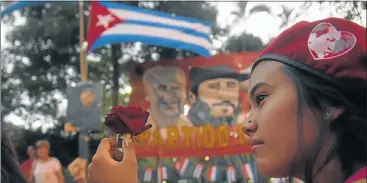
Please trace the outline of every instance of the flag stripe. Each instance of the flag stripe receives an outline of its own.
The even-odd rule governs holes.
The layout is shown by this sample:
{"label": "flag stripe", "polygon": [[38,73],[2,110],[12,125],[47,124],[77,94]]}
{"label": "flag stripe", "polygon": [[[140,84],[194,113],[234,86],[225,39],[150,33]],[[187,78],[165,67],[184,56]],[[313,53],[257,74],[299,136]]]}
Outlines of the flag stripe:
{"label": "flag stripe", "polygon": [[205,33],[200,32],[193,29],[179,26],[165,24],[152,22],[152,21],[131,20],[126,20],[121,24],[131,24],[147,26],[155,27],[160,28],[170,29],[180,31],[183,33],[188,34],[199,37],[201,37],[210,41],[209,35]]}
{"label": "flag stripe", "polygon": [[4,14],[8,14],[18,9],[25,8],[23,7],[33,6],[46,3],[47,2],[41,1],[16,1],[14,2],[13,2],[6,8],[1,12],[1,16],[6,15]]}
{"label": "flag stripe", "polygon": [[144,36],[150,36],[169,39],[187,43],[196,44],[204,48],[209,49],[211,48],[211,45],[209,41],[204,38],[190,35],[182,33],[182,32],[175,30],[162,28],[146,26],[142,25],[126,24],[127,23],[123,24],[119,24],[103,32],[101,36],[102,37],[106,35],[117,35],[132,34]]}
{"label": "flag stripe", "polygon": [[[108,2],[98,2],[102,5],[110,9],[116,16],[120,16],[123,18],[131,18],[130,14],[128,14],[130,16],[122,16],[127,14],[121,13],[124,12],[120,10],[128,10],[128,11],[136,13],[135,16],[138,15],[138,16],[141,21],[143,16],[149,19],[146,20],[154,21],[152,20],[158,21],[177,22],[181,22],[183,26],[184,25],[186,24],[187,25],[191,24],[199,26],[200,24],[204,27],[210,27],[211,23],[210,22],[197,19],[180,16],[174,16],[171,14],[166,13],[137,7],[126,5],[127,4]],[[121,11],[120,13],[114,11],[118,10]]]}
{"label": "flag stripe", "polygon": [[184,27],[192,29],[206,34],[210,34],[211,30],[210,26],[205,26],[199,23],[196,23],[181,21],[178,20],[165,18],[157,17],[153,15],[149,15],[142,13],[129,11],[125,10],[115,9],[109,9],[109,11],[121,19],[126,20],[134,20],[149,21],[151,22],[165,24],[175,26]]}
{"label": "flag stripe", "polygon": [[97,40],[95,42],[91,48],[91,50],[101,47],[108,44],[118,43],[131,42],[142,42],[146,44],[161,46],[167,47],[171,47],[186,50],[192,51],[204,56],[210,56],[210,52],[207,49],[194,44],[185,43],[180,41],[176,41],[171,39],[160,38],[151,36],[144,36],[132,34],[126,34],[124,35],[108,35],[101,37]]}

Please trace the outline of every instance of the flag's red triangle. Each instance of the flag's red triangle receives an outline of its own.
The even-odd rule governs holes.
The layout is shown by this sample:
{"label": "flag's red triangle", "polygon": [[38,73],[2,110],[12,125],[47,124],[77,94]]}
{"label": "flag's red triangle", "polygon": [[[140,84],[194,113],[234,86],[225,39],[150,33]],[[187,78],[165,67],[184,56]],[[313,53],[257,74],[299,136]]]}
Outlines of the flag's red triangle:
{"label": "flag's red triangle", "polygon": [[88,47],[88,51],[94,43],[106,29],[108,29],[114,26],[123,22],[123,19],[122,19],[110,12],[107,8],[103,6],[98,2],[94,1],[90,3],[91,5],[89,28],[87,37]]}

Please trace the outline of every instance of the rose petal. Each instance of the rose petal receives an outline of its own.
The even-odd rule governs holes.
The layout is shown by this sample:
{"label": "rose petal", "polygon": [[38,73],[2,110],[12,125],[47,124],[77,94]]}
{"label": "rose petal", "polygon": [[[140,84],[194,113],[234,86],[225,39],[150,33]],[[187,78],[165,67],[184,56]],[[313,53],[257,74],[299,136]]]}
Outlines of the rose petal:
{"label": "rose petal", "polygon": [[125,109],[125,107],[121,105],[118,105],[112,108],[112,113],[116,113],[120,111],[124,111]]}
{"label": "rose petal", "polygon": [[132,106],[125,107],[121,105],[118,105],[112,108],[112,112],[107,116],[106,121],[106,125],[110,128],[117,133],[127,133],[132,134],[132,135],[141,133],[146,130],[144,126],[146,123],[149,116],[149,112],[147,112],[141,108]]}
{"label": "rose petal", "polygon": [[123,124],[115,113],[112,113],[108,115],[105,120],[105,125],[109,127],[110,129],[116,133],[121,133],[127,131],[129,131],[127,126]]}

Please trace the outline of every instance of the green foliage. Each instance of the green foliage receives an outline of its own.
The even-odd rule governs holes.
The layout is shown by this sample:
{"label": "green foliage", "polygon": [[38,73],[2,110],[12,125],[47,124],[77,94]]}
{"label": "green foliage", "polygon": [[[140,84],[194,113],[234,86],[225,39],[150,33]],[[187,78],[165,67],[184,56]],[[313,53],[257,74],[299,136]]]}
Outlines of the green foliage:
{"label": "green foliage", "polygon": [[345,19],[357,21],[362,24],[363,24],[363,22],[365,27],[367,23],[362,21],[362,11],[366,11],[367,7],[367,2],[365,1],[319,1],[315,2],[305,2],[303,6],[304,6],[304,9],[307,9],[315,3],[318,3],[320,8],[324,5],[333,6],[336,8],[336,13],[339,15],[343,15]]}

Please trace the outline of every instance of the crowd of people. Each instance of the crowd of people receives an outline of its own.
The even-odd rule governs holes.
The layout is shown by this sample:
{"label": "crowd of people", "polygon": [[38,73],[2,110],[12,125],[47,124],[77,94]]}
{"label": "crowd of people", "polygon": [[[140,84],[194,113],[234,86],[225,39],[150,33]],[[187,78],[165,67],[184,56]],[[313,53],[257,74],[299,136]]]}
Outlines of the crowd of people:
{"label": "crowd of people", "polygon": [[[366,28],[344,19],[329,18],[313,22],[299,22],[279,35],[265,50],[252,67],[248,96],[251,110],[244,124],[243,132],[249,136],[257,167],[262,174],[273,177],[296,177],[307,183],[365,183],[367,170],[366,159],[366,85],[367,60],[366,49]],[[49,144],[45,141],[37,141],[37,155],[29,147],[30,161],[23,164],[24,170],[24,177],[20,171],[13,147],[3,131],[2,136],[2,181],[6,183],[24,183],[32,179],[37,183],[43,183],[47,176],[48,182],[63,183],[63,177],[59,160],[48,156]],[[133,144],[122,143],[124,155],[122,161],[114,160],[112,152],[116,144],[114,138],[106,138],[101,141],[88,168],[88,183],[138,183],[137,170],[138,166]]]}

